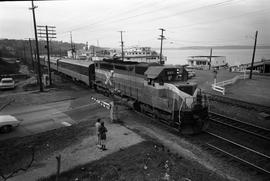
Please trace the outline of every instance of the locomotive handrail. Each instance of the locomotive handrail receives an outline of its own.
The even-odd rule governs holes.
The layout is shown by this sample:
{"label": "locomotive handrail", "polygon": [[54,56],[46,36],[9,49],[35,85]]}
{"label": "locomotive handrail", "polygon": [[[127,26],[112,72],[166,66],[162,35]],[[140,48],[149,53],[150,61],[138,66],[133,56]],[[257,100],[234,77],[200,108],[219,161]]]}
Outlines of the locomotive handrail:
{"label": "locomotive handrail", "polygon": [[184,101],[182,101],[179,109],[179,125],[181,125],[181,113],[180,115],[183,105]]}
{"label": "locomotive handrail", "polygon": [[191,107],[192,101],[190,101],[186,102],[188,101],[184,99],[188,98],[192,98],[194,97],[190,95],[179,90],[175,85],[167,83],[164,83],[164,86],[167,87],[167,88],[175,93],[185,102],[186,106]]}

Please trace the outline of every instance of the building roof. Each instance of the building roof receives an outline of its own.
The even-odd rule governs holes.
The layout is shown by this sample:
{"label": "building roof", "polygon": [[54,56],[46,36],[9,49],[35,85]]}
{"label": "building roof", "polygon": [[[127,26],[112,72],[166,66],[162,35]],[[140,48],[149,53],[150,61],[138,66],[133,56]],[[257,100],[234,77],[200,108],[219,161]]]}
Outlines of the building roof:
{"label": "building roof", "polygon": [[[254,62],[253,67],[265,65],[270,65],[270,59],[268,60],[263,59],[262,61],[258,62]],[[250,62],[247,68],[251,68]]]}
{"label": "building roof", "polygon": [[147,75],[147,78],[155,79],[163,70],[165,68],[162,66],[153,66],[155,67],[150,67],[146,70],[145,74]]}
{"label": "building roof", "polygon": [[58,61],[72,64],[83,66],[85,67],[89,67],[89,65],[93,64],[93,61],[80,60],[74,59],[61,59]]}

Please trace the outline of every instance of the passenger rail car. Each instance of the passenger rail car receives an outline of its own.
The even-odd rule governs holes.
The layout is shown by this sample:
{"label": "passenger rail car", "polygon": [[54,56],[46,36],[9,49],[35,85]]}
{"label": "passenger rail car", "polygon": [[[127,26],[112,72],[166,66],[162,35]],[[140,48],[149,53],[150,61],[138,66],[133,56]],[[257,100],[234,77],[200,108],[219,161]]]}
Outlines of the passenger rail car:
{"label": "passenger rail car", "polygon": [[[50,61],[50,66],[52,70],[63,74],[72,78],[73,80],[82,82],[91,87],[92,87],[92,83],[94,79],[95,74],[94,69],[94,65],[92,61],[88,61],[69,59],[51,58]],[[48,63],[46,59],[45,61],[41,61],[41,65],[45,66],[46,68],[48,65]]]}
{"label": "passenger rail car", "polygon": [[202,94],[195,83],[187,83],[188,73],[183,67],[179,66],[151,64],[132,62],[122,62],[110,60],[94,62],[90,61],[84,61],[65,59],[59,59],[55,60],[51,60],[51,68],[54,70],[69,76],[76,80],[81,81],[93,88],[107,92],[114,89],[120,95],[129,99],[129,102],[132,102],[135,109],[149,115],[166,122],[172,126],[177,128],[184,134],[191,134],[198,133],[207,128],[208,122],[208,101],[206,96]]}

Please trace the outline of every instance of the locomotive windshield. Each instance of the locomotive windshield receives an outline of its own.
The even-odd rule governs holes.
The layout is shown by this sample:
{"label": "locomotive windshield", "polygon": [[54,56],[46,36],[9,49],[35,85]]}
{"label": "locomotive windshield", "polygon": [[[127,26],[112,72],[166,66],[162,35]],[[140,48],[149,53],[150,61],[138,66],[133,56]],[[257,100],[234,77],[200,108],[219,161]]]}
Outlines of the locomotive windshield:
{"label": "locomotive windshield", "polygon": [[161,84],[168,83],[175,85],[178,89],[190,95],[193,95],[197,87],[197,84],[193,83],[189,83],[187,82],[188,78],[188,73],[185,69],[184,67],[176,66],[178,67],[174,66],[166,65],[168,66],[157,66],[149,67],[145,73],[147,77],[147,80],[149,85],[153,85],[154,82]]}
{"label": "locomotive windshield", "polygon": [[168,66],[157,66],[149,67],[145,73],[147,77],[147,79],[151,79],[156,81],[154,82],[165,83],[170,83],[178,81],[186,81],[188,77],[188,73],[184,68],[179,66],[179,67],[167,65]]}

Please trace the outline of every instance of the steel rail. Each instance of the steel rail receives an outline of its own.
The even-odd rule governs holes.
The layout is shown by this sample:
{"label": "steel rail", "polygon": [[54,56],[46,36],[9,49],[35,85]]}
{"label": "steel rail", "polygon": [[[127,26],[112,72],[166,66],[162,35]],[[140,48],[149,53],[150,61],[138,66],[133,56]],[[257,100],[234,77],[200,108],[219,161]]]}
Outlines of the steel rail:
{"label": "steel rail", "polygon": [[222,102],[226,104],[232,104],[239,107],[248,108],[254,109],[258,111],[263,111],[269,113],[270,113],[270,107],[268,106],[263,105],[250,102],[249,102],[242,100],[229,97],[227,97],[215,94],[208,92],[203,92],[209,96],[209,99],[214,100],[212,101]]}
{"label": "steel rail", "polygon": [[[260,166],[254,164],[241,158],[239,158],[239,157],[217,147],[209,143],[205,143],[209,146],[215,149],[232,157],[253,167],[255,167],[255,168],[268,174],[270,174],[270,171],[260,167]],[[223,140],[237,146],[241,148],[249,151],[255,154],[259,155],[268,159],[270,159],[270,156],[264,155],[266,154],[261,153],[249,148],[234,142],[222,137],[208,131],[204,131],[207,133],[213,136]]]}
{"label": "steel rail", "polygon": [[[253,124],[244,122],[239,120],[228,117],[217,113],[211,112],[209,112],[211,117],[211,113],[212,115],[216,115],[220,117],[220,118],[224,118],[237,123],[243,124],[243,126],[247,126],[256,128],[253,130],[257,129],[261,129],[257,131],[260,131],[258,132],[263,131],[270,135],[270,130]],[[256,136],[270,141],[270,137],[268,137],[258,133],[250,131],[251,130],[246,130],[243,128],[238,127],[230,124],[219,121],[214,118],[210,118],[212,117],[208,118],[212,121],[225,125],[229,127],[231,127],[235,129],[237,129],[244,132],[251,134]]]}
{"label": "steel rail", "polygon": [[230,156],[233,157],[233,158],[238,160],[250,166],[255,167],[255,168],[268,174],[270,174],[270,171],[264,169],[258,166],[247,161],[240,158],[225,151],[215,146],[208,143],[207,144],[207,145],[223,153],[225,153],[225,154]]}

